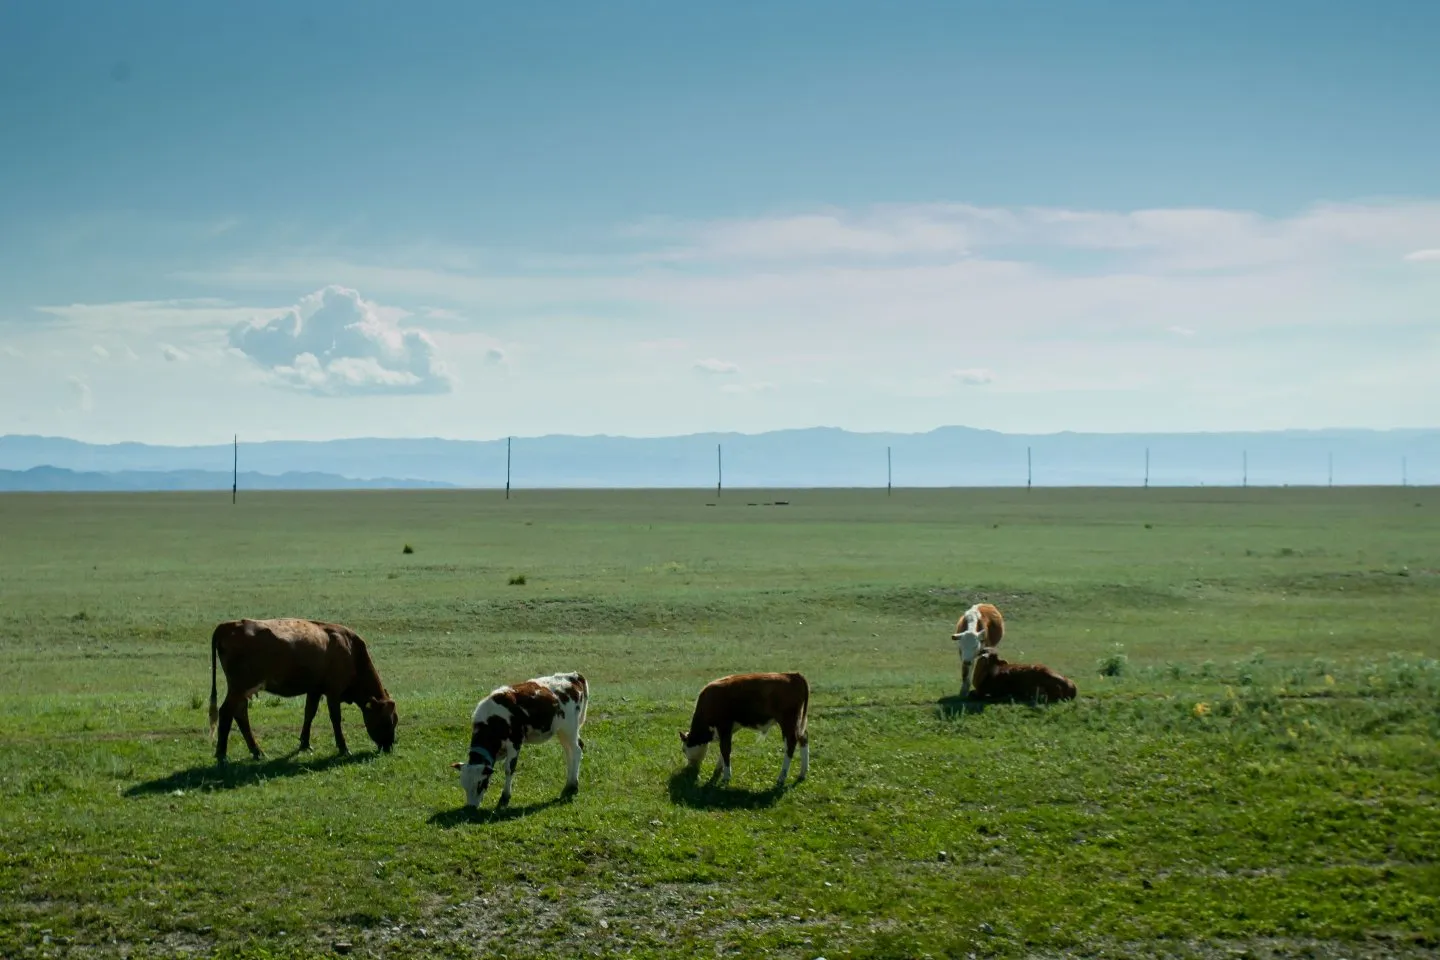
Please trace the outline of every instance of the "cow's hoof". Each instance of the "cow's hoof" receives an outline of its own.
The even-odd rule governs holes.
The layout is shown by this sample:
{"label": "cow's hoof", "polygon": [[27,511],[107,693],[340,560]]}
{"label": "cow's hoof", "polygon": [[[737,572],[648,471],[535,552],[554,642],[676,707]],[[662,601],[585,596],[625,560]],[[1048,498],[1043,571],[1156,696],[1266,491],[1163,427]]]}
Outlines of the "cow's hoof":
{"label": "cow's hoof", "polygon": [[499,800],[496,807],[497,810],[507,807],[510,802],[510,797],[507,795],[502,795]]}
{"label": "cow's hoof", "polygon": [[576,795],[580,789],[578,783],[574,784],[567,784],[562,788],[561,797],[570,797]]}

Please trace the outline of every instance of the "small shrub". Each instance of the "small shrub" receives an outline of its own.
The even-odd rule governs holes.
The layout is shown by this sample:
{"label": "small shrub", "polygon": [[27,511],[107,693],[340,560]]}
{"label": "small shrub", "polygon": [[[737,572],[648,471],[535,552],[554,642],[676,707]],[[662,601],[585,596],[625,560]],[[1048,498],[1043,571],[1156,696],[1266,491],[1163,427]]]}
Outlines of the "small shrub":
{"label": "small shrub", "polygon": [[1144,525],[1144,529],[1153,529],[1153,523],[1147,521]]}
{"label": "small shrub", "polygon": [[1200,666],[1199,670],[1201,678],[1213,678],[1216,673],[1214,660],[1206,660]]}
{"label": "small shrub", "polygon": [[203,704],[203,699],[200,694],[192,693],[189,699],[189,708],[192,710],[197,710],[201,708]]}
{"label": "small shrub", "polygon": [[1297,553],[1292,547],[1282,547],[1277,553],[1278,556],[1283,557],[1292,557]]}
{"label": "small shrub", "polygon": [[1182,664],[1175,663],[1171,663],[1167,665],[1168,676],[1173,680],[1181,680],[1184,675],[1184,668]]}
{"label": "small shrub", "polygon": [[1124,674],[1128,665],[1128,657],[1121,650],[1121,646],[1116,643],[1114,652],[1100,659],[1097,663],[1100,675],[1110,677],[1118,677]]}
{"label": "small shrub", "polygon": [[402,553],[405,554],[412,554],[415,552],[413,546],[407,543],[403,546]]}
{"label": "small shrub", "polygon": [[82,610],[73,615],[70,619],[75,622],[87,621],[88,617],[88,613],[86,611]]}
{"label": "small shrub", "polygon": [[525,585],[527,581],[526,575],[522,574],[518,574],[510,577],[508,580],[508,584],[513,586],[518,585]]}

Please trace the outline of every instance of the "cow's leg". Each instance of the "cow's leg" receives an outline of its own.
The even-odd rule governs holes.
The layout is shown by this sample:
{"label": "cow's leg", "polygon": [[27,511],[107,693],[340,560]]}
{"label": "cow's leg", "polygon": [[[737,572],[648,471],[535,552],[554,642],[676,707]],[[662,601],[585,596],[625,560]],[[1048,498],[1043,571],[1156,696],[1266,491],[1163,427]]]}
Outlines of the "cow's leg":
{"label": "cow's leg", "polygon": [[345,755],[349,752],[343,735],[341,710],[342,704],[338,695],[326,693],[327,707],[333,730],[337,750],[339,754]]}
{"label": "cow's leg", "polygon": [[259,760],[262,756],[262,752],[252,732],[248,715],[248,705],[249,701],[248,697],[239,703],[238,707],[235,711],[235,721],[254,759]]}
{"label": "cow's leg", "polygon": [[566,755],[567,773],[567,779],[562,795],[572,794],[578,791],[579,785],[579,774],[583,752],[583,741],[579,741],[578,737],[572,739],[571,737],[562,732],[560,736],[561,745]]}
{"label": "cow's leg", "polygon": [[721,757],[721,774],[719,783],[723,784],[728,782],[731,776],[731,766],[730,761],[733,730],[733,723],[725,722],[718,725],[718,738]]}
{"label": "cow's leg", "polygon": [[226,698],[221,705],[218,712],[218,721],[216,755],[217,763],[222,764],[226,762],[228,739],[235,713],[234,705],[227,691]]}
{"label": "cow's leg", "polygon": [[808,731],[797,734],[797,738],[800,750],[800,767],[796,779],[797,783],[806,779],[808,772],[809,749],[808,748]]}
{"label": "cow's leg", "polygon": [[497,805],[497,809],[503,808],[509,804],[511,797],[513,781],[518,761],[519,747],[516,745],[506,765],[505,779],[501,795]]}
{"label": "cow's leg", "polygon": [[961,699],[967,698],[970,692],[971,686],[971,665],[962,660],[961,666],[962,684],[960,694]]}
{"label": "cow's leg", "polygon": [[310,742],[312,723],[317,711],[322,694],[317,691],[306,694],[303,723],[301,732],[299,750],[305,753],[311,749]]}
{"label": "cow's leg", "polygon": [[784,753],[781,770],[776,784],[777,788],[783,786],[787,778],[795,750],[798,743],[798,736],[796,731],[798,716],[786,718],[781,723],[782,734],[784,739]]}

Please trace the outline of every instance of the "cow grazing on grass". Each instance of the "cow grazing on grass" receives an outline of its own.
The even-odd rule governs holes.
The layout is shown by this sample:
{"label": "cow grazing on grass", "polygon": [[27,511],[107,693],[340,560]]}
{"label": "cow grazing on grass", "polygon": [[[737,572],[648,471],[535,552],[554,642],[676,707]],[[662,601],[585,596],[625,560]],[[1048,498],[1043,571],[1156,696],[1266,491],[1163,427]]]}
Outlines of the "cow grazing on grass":
{"label": "cow grazing on grass", "polygon": [[736,725],[766,733],[772,725],[778,723],[783,734],[785,751],[781,772],[776,782],[776,788],[784,785],[796,747],[800,748],[800,768],[796,782],[804,780],[808,771],[808,682],[801,673],[752,673],[727,676],[708,683],[698,695],[688,730],[679,733],[688,768],[697,769],[703,760],[710,740],[718,738],[721,760],[719,768],[721,784],[729,781],[731,774],[730,761],[733,729]]}
{"label": "cow grazing on grass", "polygon": [[[300,750],[309,750],[311,727],[321,697],[325,696],[338,752],[349,753],[342,731],[341,704],[359,704],[368,734],[382,751],[389,752],[396,740],[397,711],[374,666],[364,640],[352,630],[338,624],[295,618],[256,620],[247,618],[219,623],[212,634],[212,686],[209,711],[211,736],[220,725],[215,759],[224,764],[232,719],[236,722],[255,760],[263,755],[248,722],[248,700],[263,690],[281,697],[306,696]],[[217,710],[216,659],[227,677],[227,696]]]}
{"label": "cow grazing on grass", "polygon": [[1012,664],[1004,660],[991,648],[980,653],[975,662],[973,696],[978,699],[1003,700],[1053,701],[1074,699],[1077,694],[1076,685],[1070,680],[1048,667],[1038,664]]}
{"label": "cow grazing on grass", "polygon": [[1000,642],[1004,633],[1004,620],[998,608],[989,603],[977,603],[965,611],[958,620],[952,636],[960,655],[962,680],[961,697],[968,696],[972,683],[973,665],[982,648],[994,649]]}
{"label": "cow grazing on grass", "polygon": [[568,796],[578,791],[580,769],[584,745],[579,733],[585,721],[588,703],[588,683],[578,671],[542,677],[497,688],[477,704],[472,716],[472,732],[467,761],[450,764],[459,772],[468,805],[478,808],[495,769],[504,765],[506,780],[496,809],[505,807],[511,799],[512,784],[522,744],[544,742],[554,737],[558,738],[567,760],[567,780],[561,796]]}

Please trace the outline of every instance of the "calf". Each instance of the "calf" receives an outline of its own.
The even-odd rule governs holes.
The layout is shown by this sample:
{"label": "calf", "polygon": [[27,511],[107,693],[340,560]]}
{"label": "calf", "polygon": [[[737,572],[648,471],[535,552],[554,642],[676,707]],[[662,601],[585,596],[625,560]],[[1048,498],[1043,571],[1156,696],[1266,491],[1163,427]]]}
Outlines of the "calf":
{"label": "calf", "polygon": [[978,699],[1001,700],[1011,699],[1037,701],[1043,699],[1049,701],[1068,700],[1077,697],[1077,688],[1073,682],[1050,668],[1039,664],[1012,664],[1004,660],[992,649],[985,649],[977,657],[974,669],[974,697]]}
{"label": "calf", "polygon": [[[341,726],[341,704],[359,704],[368,734],[381,750],[389,753],[396,739],[397,711],[380,678],[363,639],[348,627],[321,621],[287,618],[264,620],[242,619],[219,623],[212,633],[212,685],[209,708],[210,735],[219,727],[215,759],[224,764],[232,719],[236,722],[255,760],[263,755],[249,725],[248,700],[263,690],[281,697],[306,696],[299,750],[309,750],[311,727],[321,696],[325,697],[339,754],[349,753]],[[227,677],[227,696],[217,710],[216,659]]]}
{"label": "calf", "polygon": [[459,772],[468,805],[478,808],[496,766],[505,765],[505,783],[496,809],[508,805],[521,744],[540,743],[557,736],[567,758],[567,780],[561,796],[576,793],[584,744],[579,731],[585,721],[588,702],[588,683],[581,673],[572,672],[538,678],[497,688],[477,704],[472,717],[472,733],[467,761],[450,764]]}
{"label": "calf", "polygon": [[1004,621],[999,609],[989,603],[979,603],[971,606],[959,619],[952,637],[960,654],[962,679],[961,698],[968,695],[972,682],[973,665],[982,647],[993,650],[1000,642],[1004,633]]}
{"label": "calf", "polygon": [[753,673],[727,676],[708,683],[698,695],[688,730],[680,732],[683,753],[690,769],[698,768],[704,758],[709,742],[718,736],[721,758],[720,783],[728,782],[731,775],[730,758],[734,725],[759,730],[762,735],[777,721],[784,737],[785,755],[776,788],[784,785],[797,744],[800,749],[800,769],[795,782],[804,781],[808,770],[808,684],[802,673],[786,673]]}

